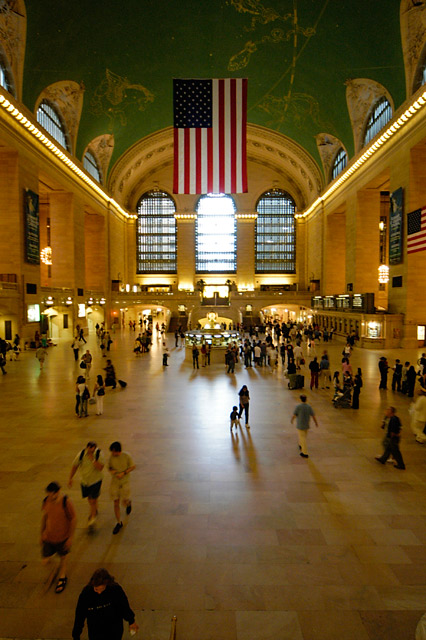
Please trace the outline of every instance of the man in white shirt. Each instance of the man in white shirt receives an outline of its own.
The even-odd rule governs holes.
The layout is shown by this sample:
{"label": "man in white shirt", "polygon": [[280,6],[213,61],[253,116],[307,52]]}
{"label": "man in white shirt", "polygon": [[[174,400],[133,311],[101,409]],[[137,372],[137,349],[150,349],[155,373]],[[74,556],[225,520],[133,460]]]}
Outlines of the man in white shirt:
{"label": "man in white shirt", "polygon": [[82,498],[88,498],[89,506],[89,515],[88,526],[92,527],[95,523],[98,511],[98,500],[100,493],[103,476],[102,471],[105,463],[100,451],[97,447],[97,443],[90,440],[84,450],[77,454],[73,462],[68,483],[69,488],[72,486],[73,478],[77,470],[80,470]]}

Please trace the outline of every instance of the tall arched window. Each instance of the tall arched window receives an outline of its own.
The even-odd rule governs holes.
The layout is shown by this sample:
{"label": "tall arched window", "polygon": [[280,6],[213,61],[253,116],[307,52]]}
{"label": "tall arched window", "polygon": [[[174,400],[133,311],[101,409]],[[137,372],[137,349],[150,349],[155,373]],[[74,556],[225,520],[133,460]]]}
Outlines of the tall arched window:
{"label": "tall arched window", "polygon": [[295,273],[295,202],[287,192],[278,189],[274,189],[262,195],[257,204],[257,217],[255,229],[255,269],[257,273]]}
{"label": "tall arched window", "polygon": [[363,145],[367,145],[377,134],[390,120],[392,117],[392,108],[388,100],[383,96],[375,105],[372,110],[366,126]]}
{"label": "tall arched window", "polygon": [[101,173],[96,159],[90,151],[86,151],[83,160],[83,165],[86,171],[100,183],[102,182],[101,177]]}
{"label": "tall arched window", "polygon": [[340,148],[335,157],[332,167],[332,179],[336,178],[343,170],[347,164],[347,154],[343,148]]}
{"label": "tall arched window", "polygon": [[197,209],[196,232],[196,273],[234,273],[236,269],[236,231],[235,208],[233,199],[229,196],[221,194],[209,194],[200,198]]}
{"label": "tall arched window", "polygon": [[37,121],[62,147],[69,151],[70,150],[70,146],[68,142],[68,136],[65,125],[59,113],[54,106],[44,100],[40,104],[37,110]]}
{"label": "tall arched window", "polygon": [[148,192],[142,196],[137,205],[137,212],[138,216],[136,232],[137,260],[137,273],[141,274],[152,273],[176,273],[177,268],[176,259],[176,235],[175,204],[171,197],[163,191],[156,190]]}

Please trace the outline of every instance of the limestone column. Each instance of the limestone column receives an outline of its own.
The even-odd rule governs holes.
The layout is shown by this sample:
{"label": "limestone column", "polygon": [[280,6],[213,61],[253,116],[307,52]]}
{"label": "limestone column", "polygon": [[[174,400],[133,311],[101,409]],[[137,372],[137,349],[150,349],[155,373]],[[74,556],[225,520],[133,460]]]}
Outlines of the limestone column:
{"label": "limestone column", "polygon": [[356,194],[356,198],[348,199],[347,206],[346,241],[347,245],[346,260],[346,283],[353,283],[353,293],[378,292],[379,243],[380,201],[380,191],[374,188],[361,190]]}
{"label": "limestone column", "polygon": [[236,276],[238,288],[246,288],[251,289],[255,287],[255,225],[257,217],[257,213],[236,213],[237,227],[237,272]]}
{"label": "limestone column", "polygon": [[[403,336],[401,345],[404,349],[423,345],[417,341],[417,325],[424,325],[426,314],[426,301],[423,293],[426,287],[425,251],[407,254],[406,244],[407,232],[407,214],[415,210],[423,208],[426,204],[426,148],[423,141],[414,147],[403,157],[398,158],[399,162],[397,167],[391,169],[390,192],[394,191],[400,187],[404,188],[403,220],[403,259],[401,263],[390,267],[389,297],[389,310],[394,313],[405,313]],[[398,279],[398,286],[392,286],[394,277]]]}
{"label": "limestone column", "polygon": [[55,192],[49,194],[49,209],[51,229],[52,263],[52,270],[51,286],[55,287],[76,288],[85,288],[85,238],[84,211],[82,203],[78,201],[72,193],[66,192]]}
{"label": "limestone column", "polygon": [[195,275],[195,230],[196,214],[175,213],[175,217],[177,225],[177,280],[179,289],[191,289],[194,287]]}
{"label": "limestone column", "polygon": [[325,216],[324,250],[323,255],[323,274],[324,282],[322,288],[324,295],[332,295],[346,292],[346,281],[345,277],[346,271],[346,217],[343,211],[336,211]]}

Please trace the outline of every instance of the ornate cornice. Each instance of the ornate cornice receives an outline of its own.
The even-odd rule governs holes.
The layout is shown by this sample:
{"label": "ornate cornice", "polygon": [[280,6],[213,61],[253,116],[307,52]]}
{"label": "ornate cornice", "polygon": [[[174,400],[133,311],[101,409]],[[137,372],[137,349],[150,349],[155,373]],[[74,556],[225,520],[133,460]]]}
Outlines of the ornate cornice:
{"label": "ornate cornice", "polygon": [[[285,182],[291,186],[297,195],[300,209],[307,206],[317,197],[323,186],[323,180],[319,167],[310,155],[299,145],[287,137],[260,126],[249,124],[247,131],[247,155],[248,165],[251,162],[263,165],[284,178]],[[172,174],[170,170],[173,163],[173,129],[170,127],[144,138],[130,148],[115,164],[111,171],[108,187],[110,191],[123,205],[131,209],[135,200],[151,177],[162,170],[168,184],[172,184]]]}

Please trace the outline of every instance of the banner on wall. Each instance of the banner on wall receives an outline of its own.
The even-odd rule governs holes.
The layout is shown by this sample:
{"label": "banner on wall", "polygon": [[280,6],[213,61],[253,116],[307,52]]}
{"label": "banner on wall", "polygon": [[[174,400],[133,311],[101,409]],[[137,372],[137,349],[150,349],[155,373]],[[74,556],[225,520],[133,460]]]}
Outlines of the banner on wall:
{"label": "banner on wall", "polygon": [[24,190],[25,232],[26,262],[33,264],[40,264],[40,252],[39,229],[39,195],[29,190]]}
{"label": "banner on wall", "polygon": [[403,188],[401,187],[390,194],[389,234],[389,264],[398,264],[402,262],[402,241],[403,209]]}

